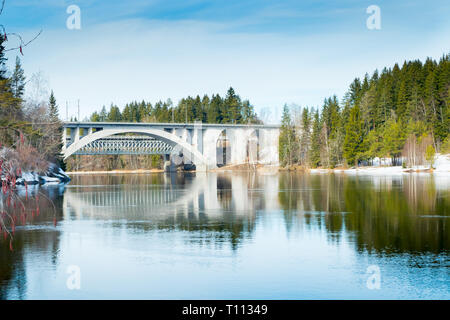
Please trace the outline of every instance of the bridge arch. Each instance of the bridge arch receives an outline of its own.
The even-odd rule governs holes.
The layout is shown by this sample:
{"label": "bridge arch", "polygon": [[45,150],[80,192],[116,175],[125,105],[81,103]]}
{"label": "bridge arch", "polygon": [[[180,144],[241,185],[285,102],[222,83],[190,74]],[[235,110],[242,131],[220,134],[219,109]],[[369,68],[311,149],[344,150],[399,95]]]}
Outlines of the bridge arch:
{"label": "bridge arch", "polygon": [[118,128],[116,129],[104,129],[87,135],[69,145],[63,152],[63,158],[66,159],[73,154],[90,143],[99,139],[105,138],[113,135],[131,133],[137,133],[147,135],[167,143],[175,147],[173,152],[183,151],[183,155],[189,158],[197,166],[206,166],[207,164],[206,158],[194,147],[174,134],[159,129],[147,128]]}

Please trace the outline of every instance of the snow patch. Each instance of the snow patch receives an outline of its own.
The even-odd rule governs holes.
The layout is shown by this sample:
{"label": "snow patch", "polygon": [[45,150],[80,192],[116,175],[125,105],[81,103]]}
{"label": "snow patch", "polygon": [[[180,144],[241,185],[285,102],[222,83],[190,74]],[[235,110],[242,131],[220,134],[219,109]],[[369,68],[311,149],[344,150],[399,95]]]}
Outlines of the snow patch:
{"label": "snow patch", "polygon": [[449,173],[450,175],[450,154],[436,154],[436,159],[434,163],[434,168],[435,168],[434,172],[441,173]]}

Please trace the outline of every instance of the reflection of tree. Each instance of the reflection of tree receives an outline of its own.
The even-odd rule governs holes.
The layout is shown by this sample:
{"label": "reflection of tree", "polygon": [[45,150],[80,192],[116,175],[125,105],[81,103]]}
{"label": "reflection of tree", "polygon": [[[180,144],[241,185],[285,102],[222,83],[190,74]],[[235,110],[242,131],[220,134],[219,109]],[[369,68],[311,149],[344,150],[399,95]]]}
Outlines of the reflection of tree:
{"label": "reflection of tree", "polygon": [[427,251],[438,253],[449,249],[449,219],[435,216],[448,214],[450,206],[449,199],[449,191],[437,191],[433,177],[411,175],[394,178],[390,177],[358,177],[342,175],[303,175],[281,174],[280,179],[279,201],[284,211],[287,229],[290,230],[293,224],[301,220],[307,227],[324,228],[331,241],[338,241],[345,230],[354,240],[359,250],[363,250],[392,253],[396,251],[413,253]]}
{"label": "reflection of tree", "polygon": [[217,179],[217,196],[219,201],[224,209],[228,209],[231,207],[232,199],[232,188],[231,181],[229,178],[222,176],[218,176]]}
{"label": "reflection of tree", "polygon": [[[46,224],[53,226],[52,221],[54,216],[53,205],[41,197],[40,204],[40,215],[30,218],[27,223],[24,231],[17,227],[14,238],[14,251],[9,250],[9,241],[0,240],[0,300],[7,299],[14,295],[14,298],[20,299],[24,299],[27,291],[27,278],[25,262],[25,255],[29,252],[37,253],[47,256],[53,265],[57,265],[57,254],[59,247],[59,232],[55,230],[28,230],[29,226]],[[62,203],[61,190],[58,188],[51,188],[45,189],[41,188],[40,193],[43,193],[52,200],[56,208],[57,220],[62,216]]]}
{"label": "reflection of tree", "polygon": [[[449,249],[449,234],[446,230],[450,227],[448,219],[430,216],[431,209],[441,206],[442,210],[438,210],[435,215],[444,215],[449,213],[450,202],[436,192],[432,176],[426,181],[424,177],[406,176],[396,180],[387,180],[380,184],[377,189],[370,180],[366,182],[355,179],[348,179],[345,186],[345,201],[347,209],[353,213],[346,216],[346,229],[358,231],[356,240],[359,250],[394,252],[398,251],[403,252],[417,253],[427,251],[438,253]],[[411,192],[411,186],[416,190]]]}

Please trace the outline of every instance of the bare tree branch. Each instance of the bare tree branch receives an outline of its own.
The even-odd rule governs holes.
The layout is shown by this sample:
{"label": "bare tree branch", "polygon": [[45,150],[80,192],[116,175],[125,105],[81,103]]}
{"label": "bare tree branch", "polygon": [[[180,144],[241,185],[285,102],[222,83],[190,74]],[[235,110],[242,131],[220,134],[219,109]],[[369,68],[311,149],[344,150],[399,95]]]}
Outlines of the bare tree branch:
{"label": "bare tree branch", "polygon": [[[8,42],[8,36],[13,36],[19,39],[20,43],[19,46],[7,49],[5,48],[4,52],[5,51],[9,51],[20,50],[20,53],[23,55],[22,49],[27,46],[32,42],[39,37],[43,30],[41,29],[32,39],[27,42],[25,42],[21,36],[22,35],[20,35],[16,33],[7,33],[5,28],[4,25],[0,24],[0,27],[3,33],[4,40]],[[0,15],[2,14],[6,0],[2,0],[0,11]]]}
{"label": "bare tree branch", "polygon": [[2,13],[4,8],[5,2],[5,0],[2,0],[2,3],[0,11],[0,16]]}
{"label": "bare tree branch", "polygon": [[3,50],[6,51],[21,50],[32,42],[39,37],[43,30],[41,29],[37,35],[36,33],[36,36],[27,42],[24,42],[22,38],[19,34],[13,33],[8,33],[4,35],[12,35],[17,37],[20,41],[20,45],[17,47],[15,47]]}

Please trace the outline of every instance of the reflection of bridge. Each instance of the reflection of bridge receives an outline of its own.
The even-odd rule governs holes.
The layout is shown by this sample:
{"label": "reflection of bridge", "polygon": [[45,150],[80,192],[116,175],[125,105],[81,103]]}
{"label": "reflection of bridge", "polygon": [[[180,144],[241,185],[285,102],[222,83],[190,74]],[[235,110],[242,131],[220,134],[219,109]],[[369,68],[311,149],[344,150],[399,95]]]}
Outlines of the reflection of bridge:
{"label": "reflection of bridge", "polygon": [[[117,185],[104,185],[104,187],[80,187],[66,188],[64,195],[64,214],[73,215],[80,217],[95,217],[103,219],[123,218],[125,211],[129,218],[144,219],[150,218],[163,219],[167,218],[167,214],[174,213],[186,216],[193,214],[197,215],[204,214],[210,216],[232,212],[236,215],[247,215],[259,207],[258,202],[261,198],[265,200],[264,207],[271,209],[278,209],[277,193],[272,188],[277,188],[278,182],[276,174],[258,177],[253,173],[254,178],[250,180],[258,179],[258,182],[254,182],[255,186],[249,185],[249,179],[248,175],[222,175],[214,173],[198,174],[194,179],[178,184],[171,180],[171,176],[161,176],[162,184],[148,185],[136,183]],[[254,197],[254,192],[262,192],[264,197]],[[263,185],[264,189],[258,189]]]}
{"label": "reflection of bridge", "polygon": [[172,171],[178,164],[194,164],[198,171],[215,168],[222,165],[255,164],[278,164],[278,142],[279,126],[253,125],[207,124],[197,123],[193,124],[135,123],[89,122],[64,122],[62,153],[65,159],[72,155],[131,154],[164,154],[166,158],[165,168]]}

